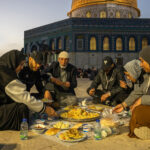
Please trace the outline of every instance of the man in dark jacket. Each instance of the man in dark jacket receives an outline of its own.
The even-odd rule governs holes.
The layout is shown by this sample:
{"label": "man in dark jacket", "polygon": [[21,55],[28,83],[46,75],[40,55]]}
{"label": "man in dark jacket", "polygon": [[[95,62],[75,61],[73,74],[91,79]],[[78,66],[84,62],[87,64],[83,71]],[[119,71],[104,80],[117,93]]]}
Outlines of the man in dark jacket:
{"label": "man in dark jacket", "polygon": [[74,90],[77,86],[77,82],[76,78],[77,74],[77,70],[75,66],[71,65],[69,62],[69,54],[66,52],[64,51],[60,53],[58,57],[58,62],[53,62],[49,68],[48,67],[47,73],[51,73],[50,82],[48,82],[45,88],[51,92],[49,94],[47,91],[47,98],[51,96],[49,95],[52,94],[53,98],[58,102],[59,106],[73,105],[77,103],[76,98]]}
{"label": "man in dark jacket", "polygon": [[30,91],[33,85],[35,85],[36,89],[37,89],[38,93],[32,93],[32,96],[34,96],[39,99],[43,98],[44,96],[44,87],[42,83],[40,72],[40,68],[43,62],[43,56],[41,52],[33,51],[30,55],[24,67],[20,72],[18,75],[19,79],[24,83],[25,83],[27,87],[27,91],[31,92]]}
{"label": "man in dark jacket", "polygon": [[[123,73],[120,69],[116,67],[111,57],[107,56],[103,59],[102,69],[100,69],[97,75],[94,79],[91,85],[87,90],[87,91],[89,95],[94,97],[94,102],[97,103],[103,103],[109,105],[115,105],[119,103],[121,102],[119,101],[123,101],[122,96],[124,93],[123,87],[122,89],[120,86],[120,81],[124,81],[124,78]],[[100,84],[102,85],[102,90],[99,90],[97,89]]]}

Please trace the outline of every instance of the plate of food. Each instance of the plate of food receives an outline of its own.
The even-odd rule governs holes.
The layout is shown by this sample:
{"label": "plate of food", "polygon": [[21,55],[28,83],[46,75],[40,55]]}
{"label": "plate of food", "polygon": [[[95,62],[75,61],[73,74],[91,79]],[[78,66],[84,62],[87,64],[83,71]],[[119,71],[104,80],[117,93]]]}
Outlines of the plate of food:
{"label": "plate of food", "polygon": [[100,118],[100,114],[95,112],[90,112],[84,109],[80,108],[73,108],[75,109],[71,109],[71,110],[60,113],[60,117],[64,119],[64,120],[71,121],[78,121],[76,122],[84,121],[82,122],[87,121],[93,121],[99,118]]}
{"label": "plate of food", "polygon": [[51,123],[50,122],[50,126],[54,128],[61,129],[61,130],[68,129],[72,126],[71,125],[69,122],[65,121],[56,121]]}
{"label": "plate of food", "polygon": [[80,130],[74,129],[70,129],[66,131],[63,131],[57,134],[57,139],[58,137],[61,141],[66,142],[70,142],[70,143],[83,141],[84,140],[88,137],[87,136],[85,133],[78,131]]}

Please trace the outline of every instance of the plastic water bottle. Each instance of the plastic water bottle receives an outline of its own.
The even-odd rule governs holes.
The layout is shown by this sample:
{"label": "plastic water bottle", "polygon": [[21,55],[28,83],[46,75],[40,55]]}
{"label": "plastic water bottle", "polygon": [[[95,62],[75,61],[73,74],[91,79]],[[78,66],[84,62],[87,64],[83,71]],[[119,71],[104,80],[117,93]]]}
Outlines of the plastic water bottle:
{"label": "plastic water bottle", "polygon": [[96,123],[94,129],[94,136],[95,140],[101,140],[102,139],[101,132],[100,120],[98,119],[97,118]]}
{"label": "plastic water bottle", "polygon": [[23,140],[27,140],[28,138],[28,126],[27,119],[24,118],[22,121],[20,131],[20,139]]}

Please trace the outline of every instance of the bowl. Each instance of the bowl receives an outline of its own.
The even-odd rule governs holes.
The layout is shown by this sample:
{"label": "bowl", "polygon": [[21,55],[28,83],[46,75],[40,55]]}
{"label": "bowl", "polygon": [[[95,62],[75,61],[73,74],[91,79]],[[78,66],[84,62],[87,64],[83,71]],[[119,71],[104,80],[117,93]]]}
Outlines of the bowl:
{"label": "bowl", "polygon": [[31,128],[33,131],[39,134],[41,134],[46,130],[46,126],[42,124],[34,124],[36,125],[32,125]]}

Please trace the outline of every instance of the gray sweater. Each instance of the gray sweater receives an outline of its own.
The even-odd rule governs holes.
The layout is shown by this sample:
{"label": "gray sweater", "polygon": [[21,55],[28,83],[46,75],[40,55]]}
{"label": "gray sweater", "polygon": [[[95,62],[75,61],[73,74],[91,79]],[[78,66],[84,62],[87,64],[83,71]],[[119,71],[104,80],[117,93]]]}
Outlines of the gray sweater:
{"label": "gray sweater", "polygon": [[150,95],[147,94],[148,88],[150,88],[150,74],[145,74],[144,77],[144,81],[141,85],[140,87],[134,89],[128,97],[129,98],[125,99],[125,104],[126,102],[127,106],[131,106],[135,101],[136,100],[141,97],[141,101],[142,99],[141,104],[144,105],[150,105]]}

